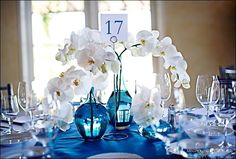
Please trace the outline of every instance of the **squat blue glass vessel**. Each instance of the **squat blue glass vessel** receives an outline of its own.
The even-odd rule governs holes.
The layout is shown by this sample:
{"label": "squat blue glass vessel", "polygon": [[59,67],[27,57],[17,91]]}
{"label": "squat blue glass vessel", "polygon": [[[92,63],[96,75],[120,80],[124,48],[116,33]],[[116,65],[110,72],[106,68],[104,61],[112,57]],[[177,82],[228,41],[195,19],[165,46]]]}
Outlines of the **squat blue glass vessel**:
{"label": "squat blue glass vessel", "polygon": [[78,107],[78,108],[75,113],[74,118],[76,126],[78,130],[82,137],[86,140],[93,140],[100,139],[104,134],[106,130],[107,126],[109,122],[109,116],[107,111],[105,107],[101,104],[96,102],[93,91],[95,90],[92,88],[85,103]]}

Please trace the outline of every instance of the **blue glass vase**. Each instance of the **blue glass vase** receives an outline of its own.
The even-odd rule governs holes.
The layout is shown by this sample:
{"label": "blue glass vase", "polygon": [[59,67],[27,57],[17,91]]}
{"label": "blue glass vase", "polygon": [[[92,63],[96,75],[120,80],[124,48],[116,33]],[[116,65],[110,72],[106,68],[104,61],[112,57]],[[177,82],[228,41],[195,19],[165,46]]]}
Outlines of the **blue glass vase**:
{"label": "blue glass vase", "polygon": [[75,113],[74,118],[76,126],[78,130],[82,137],[86,140],[93,140],[100,139],[104,134],[106,130],[107,126],[109,122],[109,116],[107,111],[105,107],[101,104],[96,102],[94,95],[94,89],[92,88],[89,94],[85,103],[78,107],[78,108]]}
{"label": "blue glass vase", "polygon": [[120,73],[115,76],[114,79],[114,89],[111,95],[108,100],[107,105],[107,109],[109,113],[110,119],[111,124],[118,130],[123,130],[127,128],[128,128],[132,121],[133,116],[132,118],[130,111],[131,109],[132,98],[129,93],[125,86],[124,81],[122,75],[122,69],[121,67]]}

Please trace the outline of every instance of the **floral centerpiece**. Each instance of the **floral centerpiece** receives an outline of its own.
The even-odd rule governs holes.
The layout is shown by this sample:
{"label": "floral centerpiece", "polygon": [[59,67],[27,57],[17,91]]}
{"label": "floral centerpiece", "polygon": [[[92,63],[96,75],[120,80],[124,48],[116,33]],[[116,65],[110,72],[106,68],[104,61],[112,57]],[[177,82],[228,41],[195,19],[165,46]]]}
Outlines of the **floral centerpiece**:
{"label": "floral centerpiece", "polygon": [[[170,70],[171,74],[171,78],[175,87],[180,87],[181,85],[185,88],[189,88],[190,78],[186,71],[187,67],[187,64],[180,52],[179,53],[174,45],[173,45],[170,37],[166,37],[161,40],[158,39],[159,35],[159,31],[149,31],[143,30],[137,33],[136,40],[130,36],[127,41],[119,41],[115,43],[115,46],[122,45],[123,49],[119,54],[117,52],[109,41],[104,41],[99,31],[86,28],[77,33],[73,32],[71,34],[70,39],[66,39],[65,46],[56,53],[56,60],[60,61],[64,65],[69,65],[73,60],[77,61],[77,65],[69,67],[69,69],[63,72],[56,77],[49,80],[46,91],[46,94],[56,94],[61,106],[57,112],[63,119],[64,123],[70,124],[73,120],[72,107],[70,103],[75,95],[87,95],[93,87],[94,90],[103,90],[108,84],[108,73],[118,74],[121,68],[121,55],[130,49],[132,56],[145,56],[151,52],[155,57],[160,57],[164,58],[164,68]],[[159,95],[157,90],[149,90],[144,88],[141,92],[135,95],[132,104],[132,112],[134,116],[134,121],[139,125],[147,126],[154,122],[158,122],[160,117],[154,114],[158,113],[160,108]],[[58,126],[64,131],[69,128],[68,125]]]}

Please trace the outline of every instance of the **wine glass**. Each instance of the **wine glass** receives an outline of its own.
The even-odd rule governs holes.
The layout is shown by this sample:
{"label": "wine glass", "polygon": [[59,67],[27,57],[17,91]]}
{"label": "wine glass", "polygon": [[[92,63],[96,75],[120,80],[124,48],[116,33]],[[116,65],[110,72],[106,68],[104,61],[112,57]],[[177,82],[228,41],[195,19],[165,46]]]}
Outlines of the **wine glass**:
{"label": "wine glass", "polygon": [[207,111],[206,117],[207,121],[207,125],[210,125],[209,120],[209,109],[210,107],[214,107],[214,105],[218,102],[219,98],[220,90],[219,81],[217,77],[218,76],[212,75],[198,75],[196,85],[196,97],[198,101]]}
{"label": "wine glass", "polygon": [[228,149],[232,146],[231,144],[227,142],[227,135],[228,125],[231,120],[235,118],[236,114],[235,109],[227,106],[226,104],[227,88],[222,85],[221,86],[220,93],[220,97],[218,102],[219,103],[215,104],[214,111],[213,111],[215,116],[218,121],[224,125],[224,140],[219,144],[220,148],[224,149],[225,150],[230,150]]}
{"label": "wine glass", "polygon": [[[43,115],[37,118],[34,118],[33,123],[33,124],[30,122],[26,122],[24,125],[25,129],[29,130],[29,131],[34,139],[38,142],[42,144],[42,146],[37,146],[37,149],[40,149],[42,155],[47,155],[47,157],[51,158],[50,154],[49,154],[52,147],[49,146],[49,142],[50,142],[55,139],[59,131],[58,126],[57,128],[57,123],[60,119],[58,117],[48,116]],[[28,156],[30,152],[26,152],[25,156]],[[38,152],[33,152],[33,150],[31,150],[30,153],[37,153]],[[31,155],[33,154],[30,154]]]}
{"label": "wine glass", "polygon": [[15,95],[13,96],[9,96],[7,101],[7,97],[2,95],[1,93],[1,113],[8,119],[9,125],[9,129],[5,132],[3,132],[9,134],[18,133],[18,131],[14,130],[13,127],[13,120],[16,119],[17,116],[19,112],[19,109],[17,101],[17,97]]}
{"label": "wine glass", "polygon": [[156,86],[159,85],[161,92],[161,98],[162,106],[164,109],[165,102],[170,98],[171,92],[171,83],[170,78],[168,73],[162,73],[164,74],[158,73],[156,75],[156,79],[155,84]]}
{"label": "wine glass", "polygon": [[36,109],[39,104],[39,102],[36,97],[32,89],[31,85],[26,83],[27,82],[21,81],[20,81],[18,85],[18,102],[20,106],[25,112],[29,112],[30,118],[32,122],[33,120],[33,111],[36,110]]}

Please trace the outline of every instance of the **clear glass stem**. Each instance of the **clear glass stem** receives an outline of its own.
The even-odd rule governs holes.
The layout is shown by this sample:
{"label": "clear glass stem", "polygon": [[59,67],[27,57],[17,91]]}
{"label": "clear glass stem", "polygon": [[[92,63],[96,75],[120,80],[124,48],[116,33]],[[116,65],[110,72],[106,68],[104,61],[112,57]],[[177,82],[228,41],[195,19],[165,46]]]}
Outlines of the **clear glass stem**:
{"label": "clear glass stem", "polygon": [[31,125],[32,127],[33,125],[33,114],[32,110],[29,110],[30,119]]}
{"label": "clear glass stem", "polygon": [[9,118],[8,120],[9,126],[9,132],[12,133],[14,131],[13,126],[13,119]]}
{"label": "clear glass stem", "polygon": [[229,121],[228,123],[227,119],[225,119],[224,124],[225,124],[224,131],[224,139],[222,143],[220,145],[221,147],[226,148],[230,146],[231,146],[227,141],[227,128]]}
{"label": "clear glass stem", "polygon": [[165,112],[164,114],[165,109],[164,111],[165,105],[165,101],[163,100],[161,100],[161,106],[163,111],[162,116],[163,119],[164,117]]}
{"label": "clear glass stem", "polygon": [[210,126],[209,118],[210,120],[209,113],[209,106],[208,104],[207,109],[206,119],[207,123],[206,121],[207,130],[208,132],[208,126]]}
{"label": "clear glass stem", "polygon": [[163,109],[165,106],[165,101],[163,100],[161,100],[161,105]]}

